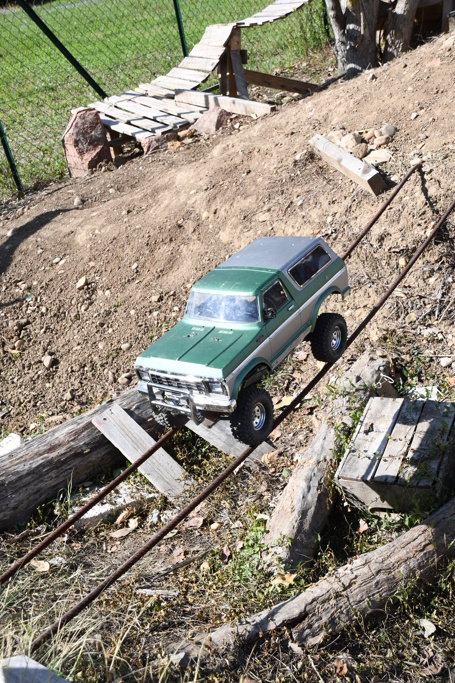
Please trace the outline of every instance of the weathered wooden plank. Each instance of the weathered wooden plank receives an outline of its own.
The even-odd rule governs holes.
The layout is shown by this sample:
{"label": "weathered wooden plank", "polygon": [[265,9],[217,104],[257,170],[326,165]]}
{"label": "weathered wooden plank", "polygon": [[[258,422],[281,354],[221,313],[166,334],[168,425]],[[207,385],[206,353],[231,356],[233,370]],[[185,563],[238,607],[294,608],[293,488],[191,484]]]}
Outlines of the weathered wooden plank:
{"label": "weathered wooden plank", "polygon": [[168,76],[160,76],[152,82],[160,86],[175,90],[178,89],[188,89],[190,90],[196,88],[198,84],[194,82],[187,80],[176,78],[172,78]]}
{"label": "weathered wooden plank", "polygon": [[161,87],[153,82],[151,83],[140,83],[136,88],[137,91],[142,92],[147,94],[156,95],[169,98],[174,98],[174,90],[172,89]]}
{"label": "weathered wooden plank", "polygon": [[[212,445],[219,450],[229,455],[237,457],[245,450],[246,446],[235,438],[232,434],[228,420],[219,420],[215,422],[211,422],[206,420],[202,423],[197,425],[192,421],[187,422],[185,426]],[[262,457],[262,455],[274,449],[267,443],[263,441],[255,450],[251,457],[255,459]]]}
{"label": "weathered wooden plank", "polygon": [[183,90],[177,90],[175,97],[176,103],[186,103],[203,106],[207,108],[218,106],[230,112],[245,115],[250,115],[254,114],[261,116],[276,110],[276,106],[267,104],[243,100],[220,95],[212,95],[207,93]]}
{"label": "weathered wooden plank", "polygon": [[427,401],[424,407],[412,441],[410,447],[407,461],[400,474],[399,481],[404,484],[408,483],[419,488],[430,488],[435,484],[440,464],[447,446],[448,439],[455,417],[455,408],[452,404]]}
{"label": "weathered wooden plank", "polygon": [[[154,439],[141,427],[119,406],[113,405],[100,414],[93,417],[92,422],[99,431],[126,457],[129,462],[133,463],[155,444]],[[184,469],[162,448],[150,456],[138,469],[152,484],[162,494],[172,499],[179,496],[183,491],[185,487],[192,483]]]}
{"label": "weathered wooden plank", "polygon": [[190,55],[182,60],[179,65],[180,68],[185,68],[204,71],[209,73],[213,71],[216,67],[219,59],[213,59],[198,57],[194,57],[190,52]]}
{"label": "weathered wooden plank", "polygon": [[[162,122],[155,121],[150,117],[141,118],[141,117],[132,113],[102,102],[97,102],[90,105],[97,109],[100,113],[104,114],[114,120],[123,123],[128,124],[136,128],[147,131],[154,134],[159,134],[166,132],[173,127],[169,125],[166,125]],[[109,130],[113,130],[111,126]]]}
{"label": "weathered wooden plank", "polygon": [[355,182],[361,187],[376,196],[386,188],[386,183],[378,171],[368,164],[360,160],[320,135],[316,135],[310,140],[310,144],[317,153],[324,159],[342,173]]}
{"label": "weathered wooden plank", "polygon": [[211,59],[216,59],[218,63],[221,56],[226,48],[223,46],[219,46],[215,47],[207,44],[199,43],[191,50],[190,57],[206,58]]}
{"label": "weathered wooden plank", "polygon": [[403,404],[375,474],[373,481],[384,484],[393,484],[397,479],[402,463],[406,459],[416,428],[420,415],[425,404],[424,400],[413,401],[405,400]]}
{"label": "weathered wooden plank", "polygon": [[144,139],[154,134],[160,134],[172,130],[172,128],[158,123],[154,126],[150,126],[154,130],[148,130],[115,120],[107,117],[104,115],[100,117],[103,125],[119,133],[129,135],[138,140]]}
{"label": "weathered wooden plank", "polygon": [[235,78],[235,85],[237,92],[237,96],[241,99],[249,100],[249,96],[248,89],[242,62],[241,54],[241,50],[230,50],[230,57],[232,65],[234,80]]}
{"label": "weathered wooden plank", "polygon": [[[27,520],[36,508],[46,501],[56,496],[58,492],[71,486],[75,487],[93,477],[98,473],[117,464],[122,461],[119,455],[91,423],[91,419],[111,405],[110,401],[91,411],[83,414],[27,442],[9,454],[0,456],[0,530],[4,530]],[[150,405],[148,399],[140,394],[136,389],[132,389],[115,400],[116,404],[129,412],[139,424],[144,424],[150,419]]]}
{"label": "weathered wooden plank", "polygon": [[168,72],[167,77],[174,78],[186,80],[193,81],[198,84],[202,83],[209,78],[211,72],[205,72],[191,69],[187,68],[183,68],[179,66],[172,69]]}
{"label": "weathered wooden plank", "polygon": [[388,438],[391,433],[399,414],[403,399],[382,399],[377,397],[370,399],[350,445],[347,450],[337,474],[337,479],[342,480],[368,481],[374,478],[377,464],[387,444]]}
{"label": "weathered wooden plank", "polygon": [[169,126],[181,126],[188,123],[181,117],[180,117],[161,111],[157,108],[149,106],[147,103],[141,103],[134,100],[124,100],[120,97],[116,97],[115,96],[108,99],[115,104],[118,109],[151,119],[161,124]]}
{"label": "weathered wooden plank", "polygon": [[307,82],[280,76],[275,76],[268,74],[248,70],[244,70],[246,82],[255,85],[291,92],[297,92],[303,94],[317,90],[319,86]]}
{"label": "weathered wooden plank", "polygon": [[[206,44],[214,46],[225,46],[229,42],[232,31],[235,27],[235,23],[230,23],[226,24],[213,24],[206,27],[202,37],[198,44]],[[193,50],[189,53],[192,54]]]}
{"label": "weathered wooden plank", "polygon": [[24,655],[18,655],[0,660],[0,683],[69,683],[67,679],[64,679],[32,659]]}
{"label": "weathered wooden plank", "polygon": [[184,105],[178,106],[174,101],[169,99],[149,96],[138,91],[136,91],[134,101],[152,106],[157,106],[164,112],[176,115],[191,121],[193,116],[195,121],[206,109],[203,107],[188,105]]}

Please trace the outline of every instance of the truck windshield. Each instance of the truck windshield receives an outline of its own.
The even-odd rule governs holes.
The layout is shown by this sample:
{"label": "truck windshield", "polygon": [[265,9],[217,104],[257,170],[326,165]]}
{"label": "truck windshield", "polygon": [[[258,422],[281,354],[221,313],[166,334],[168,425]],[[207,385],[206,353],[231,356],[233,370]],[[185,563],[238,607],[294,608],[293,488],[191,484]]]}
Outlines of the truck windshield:
{"label": "truck windshield", "polygon": [[186,315],[192,318],[200,318],[223,322],[249,323],[259,321],[259,313],[258,300],[256,296],[249,296],[219,293],[191,291],[186,310]]}

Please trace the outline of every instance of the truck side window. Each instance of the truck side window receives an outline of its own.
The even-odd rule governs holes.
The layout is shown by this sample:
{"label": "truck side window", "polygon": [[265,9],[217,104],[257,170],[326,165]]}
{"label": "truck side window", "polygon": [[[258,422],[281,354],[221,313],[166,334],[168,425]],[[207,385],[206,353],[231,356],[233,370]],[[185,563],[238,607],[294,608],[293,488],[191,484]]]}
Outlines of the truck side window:
{"label": "truck side window", "polygon": [[263,293],[263,309],[266,310],[272,308],[274,311],[278,311],[288,300],[288,296],[282,285],[280,281],[276,281],[270,288]]}
{"label": "truck side window", "polygon": [[301,287],[309,280],[330,261],[330,257],[327,253],[321,246],[318,246],[296,264],[288,270],[289,274],[294,281]]}

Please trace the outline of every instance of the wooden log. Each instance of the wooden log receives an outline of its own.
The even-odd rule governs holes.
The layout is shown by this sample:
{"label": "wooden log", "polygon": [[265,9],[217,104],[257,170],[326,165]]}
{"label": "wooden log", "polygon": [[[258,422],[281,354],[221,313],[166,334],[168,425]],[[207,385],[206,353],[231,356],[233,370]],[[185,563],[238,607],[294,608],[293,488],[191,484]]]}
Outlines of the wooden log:
{"label": "wooden log", "polygon": [[[27,520],[38,506],[55,497],[61,489],[66,490],[71,486],[75,487],[99,473],[122,462],[122,456],[91,423],[91,419],[113,404],[111,400],[97,408],[81,415],[27,442],[9,454],[0,456],[0,530],[4,530]],[[144,426],[146,421],[150,419],[150,406],[148,400],[134,388],[116,399],[115,403],[127,411],[135,421]],[[147,428],[152,428],[152,422]]]}
{"label": "wooden log", "polygon": [[377,170],[367,163],[360,160],[320,135],[316,135],[310,140],[310,144],[317,153],[326,161],[361,187],[376,196],[387,187],[384,180]]}
{"label": "wooden log", "polygon": [[307,94],[318,89],[318,86],[304,81],[278,76],[248,70],[244,70],[245,79],[247,83],[280,90],[284,90],[290,92],[296,92],[302,94]]}
{"label": "wooden log", "polygon": [[218,106],[229,112],[245,115],[250,115],[255,114],[259,116],[267,114],[275,110],[276,106],[263,103],[248,101],[225,96],[211,95],[201,92],[182,90],[177,90],[175,97],[176,104],[182,103],[203,106],[207,108]]}
{"label": "wooden log", "polygon": [[455,498],[423,522],[384,546],[356,558],[349,563],[335,570],[300,594],[271,608],[250,617],[236,626],[224,625],[186,645],[180,650],[193,652],[196,644],[197,654],[203,644],[225,649],[251,642],[267,632],[282,627],[292,627],[292,634],[296,642],[309,647],[319,644],[328,636],[333,636],[358,617],[366,618],[384,607],[402,586],[411,586],[416,581],[432,581],[435,577],[437,564],[442,558],[455,556]]}

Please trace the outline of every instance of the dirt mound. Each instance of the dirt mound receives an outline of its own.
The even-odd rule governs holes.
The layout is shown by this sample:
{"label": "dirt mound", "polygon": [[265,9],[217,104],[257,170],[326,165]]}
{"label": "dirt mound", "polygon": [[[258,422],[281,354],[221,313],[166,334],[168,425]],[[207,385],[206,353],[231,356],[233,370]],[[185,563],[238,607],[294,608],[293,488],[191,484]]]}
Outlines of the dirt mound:
{"label": "dirt mound", "polygon": [[[435,221],[453,199],[455,183],[455,130],[454,125],[455,37],[452,32],[383,67],[281,108],[277,113],[256,121],[232,117],[227,128],[211,138],[193,138],[176,149],[137,159],[117,169],[97,173],[85,179],[61,182],[6,209],[0,219],[2,300],[0,318],[2,385],[0,411],[2,429],[28,435],[49,428],[127,387],[135,357],[181,315],[191,283],[258,235],[290,235],[321,234],[339,254],[375,213],[387,195],[375,199],[310,153],[308,143],[312,135],[342,128],[351,133],[392,123],[398,130],[389,146],[391,160],[382,167],[387,179],[402,177],[415,157],[424,160],[423,173],[415,175],[349,261],[353,296],[342,305],[351,331],[398,272]],[[447,230],[418,263],[412,274],[367,330],[362,343],[377,345],[381,335],[398,331],[412,338],[422,353],[429,347],[434,358],[455,354],[452,226]],[[314,374],[314,360],[302,363],[302,376]]]}

